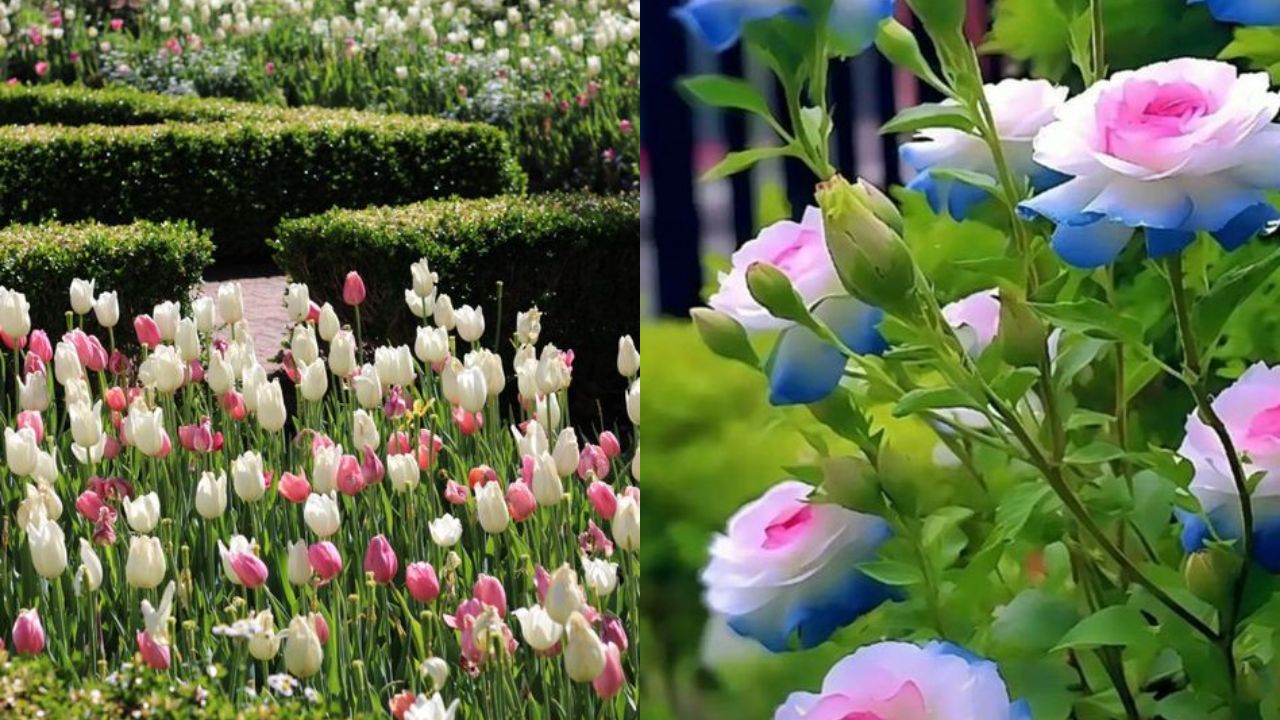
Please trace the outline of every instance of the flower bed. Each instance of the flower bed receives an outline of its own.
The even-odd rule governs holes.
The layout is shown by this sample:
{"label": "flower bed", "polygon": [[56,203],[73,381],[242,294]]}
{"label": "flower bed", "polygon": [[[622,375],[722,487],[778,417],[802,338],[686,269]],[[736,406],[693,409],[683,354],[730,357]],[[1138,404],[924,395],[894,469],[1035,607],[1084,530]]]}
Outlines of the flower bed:
{"label": "flower bed", "polygon": [[0,230],[0,285],[25,293],[31,306],[31,317],[36,327],[55,329],[63,327],[66,289],[75,277],[95,281],[99,288],[116,288],[121,313],[126,317],[150,310],[155,304],[171,299],[186,301],[211,259],[213,248],[207,234],[184,223],[156,223],[141,221],[127,225],[109,226],[97,223],[14,225]]}
{"label": "flower bed", "polygon": [[[344,267],[356,268],[371,282],[364,323],[368,336],[401,342],[410,340],[415,319],[395,276],[417,257],[424,257],[454,280],[460,295],[494,308],[500,299],[504,308],[537,306],[547,317],[547,338],[582,355],[575,365],[576,379],[593,404],[582,408],[588,421],[600,417],[594,399],[604,399],[607,418],[621,417],[621,406],[615,401],[616,377],[610,357],[617,336],[638,333],[637,316],[630,299],[639,297],[638,273],[616,271],[639,266],[638,198],[564,194],[542,196],[430,201],[402,207],[385,207],[354,211],[335,210],[317,216],[283,221],[276,235],[277,262],[294,280],[307,283],[319,299],[334,300],[341,297]],[[622,308],[613,302],[585,302],[594,297],[626,300]]]}
{"label": "flower bed", "polygon": [[[360,275],[350,272],[337,305],[312,302],[307,286],[294,283],[282,299],[293,322],[284,366],[295,400],[286,408],[281,377],[269,381],[252,348],[240,287],[230,282],[184,309],[169,301],[133,318],[118,318],[116,296],[77,278],[69,286],[71,328],[56,341],[33,323],[26,295],[0,287],[0,331],[14,349],[0,355],[0,416],[7,481],[0,486],[7,538],[0,562],[0,715],[78,717],[87,703],[95,717],[366,717],[389,713],[398,720],[535,717],[636,718],[640,528],[639,455],[611,433],[577,432],[563,410],[574,387],[574,358],[543,339],[537,312],[521,311],[507,336],[490,340],[481,306],[466,306],[418,328],[413,346],[364,348],[361,319],[369,294]],[[420,260],[384,277],[425,303],[453,284]],[[613,359],[632,424],[639,422],[639,356],[627,337]],[[129,324],[142,351],[131,357],[116,352],[112,333]],[[496,399],[508,381],[521,388],[521,404],[509,413]],[[510,370],[492,350],[508,341],[520,347]]]}
{"label": "flower bed", "polygon": [[[218,259],[258,260],[267,258],[266,240],[280,219],[341,207],[408,202],[439,196],[484,196],[523,189],[524,181],[504,134],[493,127],[423,118],[320,109],[292,110],[220,101],[181,100],[126,91],[99,92],[91,90],[7,87],[0,94],[0,111],[7,123],[33,122],[41,125],[0,127],[0,221],[33,222],[56,216],[64,221],[90,218],[109,223],[183,218],[212,231]],[[85,125],[91,120],[113,125]]]}

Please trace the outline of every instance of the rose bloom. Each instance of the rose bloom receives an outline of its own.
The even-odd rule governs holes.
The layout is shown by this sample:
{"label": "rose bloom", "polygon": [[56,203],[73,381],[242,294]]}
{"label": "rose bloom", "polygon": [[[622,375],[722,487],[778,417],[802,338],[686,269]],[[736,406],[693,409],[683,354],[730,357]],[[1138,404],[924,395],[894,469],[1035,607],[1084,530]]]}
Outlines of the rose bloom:
{"label": "rose bloom", "polygon": [[894,720],[1032,720],[1031,711],[1024,701],[1011,702],[1007,688],[995,663],[979,658],[952,643],[932,642],[923,647],[904,642],[880,642],[860,649],[836,663],[827,674],[819,693],[793,692],[776,711],[773,720],[878,720],[885,717]]}
{"label": "rose bloom", "polygon": [[1144,230],[1148,255],[1158,257],[1179,252],[1193,241],[1197,232],[1209,232],[1226,250],[1240,246],[1280,214],[1266,202],[1266,191],[1280,187],[1280,126],[1271,123],[1280,108],[1280,94],[1270,92],[1267,73],[1239,74],[1234,66],[1220,61],[1184,58],[1117,73],[1068,101],[1058,110],[1057,120],[1044,128],[1034,141],[1034,161],[1072,179],[1021,204],[1024,214],[1042,216],[1057,224],[1051,245],[1066,262],[1079,267],[1097,267],[1114,261],[1138,227]]}
{"label": "rose bloom", "polygon": [[[927,128],[917,132],[912,142],[904,143],[900,149],[901,159],[918,173],[906,187],[924,193],[935,213],[947,212],[956,219],[965,217],[971,208],[989,197],[987,191],[967,183],[936,177],[933,169],[956,169],[974,172],[994,178],[998,175],[988,144],[977,135],[956,128]],[[1029,179],[1036,189],[1046,189],[1062,178],[1036,163],[1032,160],[1032,142],[1039,130],[1053,120],[1055,112],[1066,99],[1068,88],[1055,86],[1045,80],[1008,79],[984,86],[984,92],[992,111],[1005,158],[1015,176]],[[949,100],[942,104],[956,104]]]}
{"label": "rose bloom", "polygon": [[[1241,459],[1246,478],[1262,472],[1262,478],[1251,495],[1254,518],[1254,557],[1270,572],[1280,572],[1280,368],[1257,363],[1213,400],[1212,406],[1223,422]],[[1214,432],[1193,409],[1186,420],[1186,435],[1178,451],[1195,469],[1189,489],[1201,504],[1203,515],[1174,509],[1183,524],[1182,542],[1187,552],[1201,549],[1206,540],[1217,538],[1225,540],[1238,539],[1241,533],[1241,504],[1223,446]]]}
{"label": "rose bloom", "polygon": [[814,488],[799,481],[785,481],[768,490],[762,497],[744,506],[729,520],[726,534],[715,536],[710,547],[711,560],[701,574],[705,602],[713,612],[724,615],[735,633],[754,638],[776,653],[788,649],[792,635],[798,632],[800,645],[806,649],[822,643],[836,631],[893,596],[893,590],[858,571],[855,566],[874,557],[879,547],[892,533],[884,519],[828,504],[809,504],[808,499]]}
{"label": "rose bloom", "polygon": [[720,273],[718,290],[709,298],[708,306],[734,318],[749,331],[780,329],[790,326],[791,322],[774,317],[751,296],[746,282],[746,271],[753,263],[762,262],[776,267],[786,275],[807,305],[827,296],[845,294],[826,247],[821,211],[815,207],[808,207],[801,222],[781,221],[764,228],[756,238],[746,243],[732,255],[732,270]]}

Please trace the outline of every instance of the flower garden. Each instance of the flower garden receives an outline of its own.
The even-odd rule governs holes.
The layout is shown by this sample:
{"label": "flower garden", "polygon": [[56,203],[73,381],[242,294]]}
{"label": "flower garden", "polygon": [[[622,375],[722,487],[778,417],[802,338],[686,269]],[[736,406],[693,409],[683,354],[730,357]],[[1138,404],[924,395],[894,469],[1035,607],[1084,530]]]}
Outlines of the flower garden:
{"label": "flower garden", "polygon": [[[681,81],[691,103],[747,115],[769,134],[707,171],[714,180],[784,157],[812,171],[812,201],[768,220],[713,272],[691,323],[664,321],[645,327],[645,342],[655,357],[680,357],[679,368],[651,362],[649,464],[671,470],[651,479],[648,503],[666,532],[647,546],[646,566],[664,585],[646,594],[645,709],[655,717],[772,717],[776,720],[1227,720],[1280,717],[1276,650],[1280,634],[1280,546],[1276,545],[1280,393],[1280,347],[1274,342],[1280,181],[1280,92],[1274,90],[1280,19],[1275,3],[1000,0],[979,43],[970,4],[953,0],[752,2],[691,0],[674,11],[694,40],[717,52],[739,46],[782,90],[771,100],[753,76],[697,75]],[[898,136],[906,186],[882,189],[836,165],[831,138],[841,132],[830,103],[829,64],[865,51],[879,54],[940,99],[903,109],[880,130]]]}
{"label": "flower garden", "polygon": [[[5,479],[0,493],[0,718],[395,718],[399,720],[637,718],[640,561],[638,283],[639,202],[634,192],[638,6],[359,5],[167,3],[4,5],[0,15],[5,85],[0,85],[0,401]],[[269,298],[237,274],[280,271]]]}

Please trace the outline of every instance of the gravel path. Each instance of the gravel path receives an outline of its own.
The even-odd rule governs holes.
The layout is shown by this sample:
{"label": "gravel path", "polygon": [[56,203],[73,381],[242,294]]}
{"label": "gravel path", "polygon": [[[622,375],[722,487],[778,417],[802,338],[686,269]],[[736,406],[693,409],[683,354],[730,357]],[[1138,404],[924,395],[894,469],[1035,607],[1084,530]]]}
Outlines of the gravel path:
{"label": "gravel path", "polygon": [[[283,302],[286,280],[283,275],[248,277],[229,277],[225,281],[238,281],[242,287],[245,315],[252,333],[258,359],[269,373],[276,368],[268,359],[277,354],[289,324],[289,319]],[[223,281],[212,281],[201,284],[201,294],[216,298],[217,288]]]}

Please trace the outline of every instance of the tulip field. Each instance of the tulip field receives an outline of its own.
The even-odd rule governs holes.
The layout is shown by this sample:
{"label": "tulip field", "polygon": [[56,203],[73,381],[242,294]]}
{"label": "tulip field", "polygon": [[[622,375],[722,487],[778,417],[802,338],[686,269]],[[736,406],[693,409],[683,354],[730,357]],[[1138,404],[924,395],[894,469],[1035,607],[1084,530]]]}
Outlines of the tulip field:
{"label": "tulip field", "polygon": [[[362,334],[363,279],[350,272],[339,305],[313,303],[306,285],[291,284],[281,299],[291,320],[277,372],[259,363],[238,283],[223,283],[214,297],[175,298],[138,317],[123,317],[113,289],[79,279],[70,285],[65,328],[32,328],[30,306],[22,292],[0,288],[0,421],[4,428],[0,576],[0,716],[86,717],[63,703],[89,702],[96,717],[393,717],[405,720],[638,717],[639,494],[639,355],[630,337],[619,338],[617,392],[626,396],[627,427],[601,427],[598,418],[569,418],[574,352],[538,342],[544,318],[538,310],[454,305],[424,259],[403,271],[405,301],[420,323],[413,346],[383,347]],[[60,701],[44,702],[31,683]]]}

